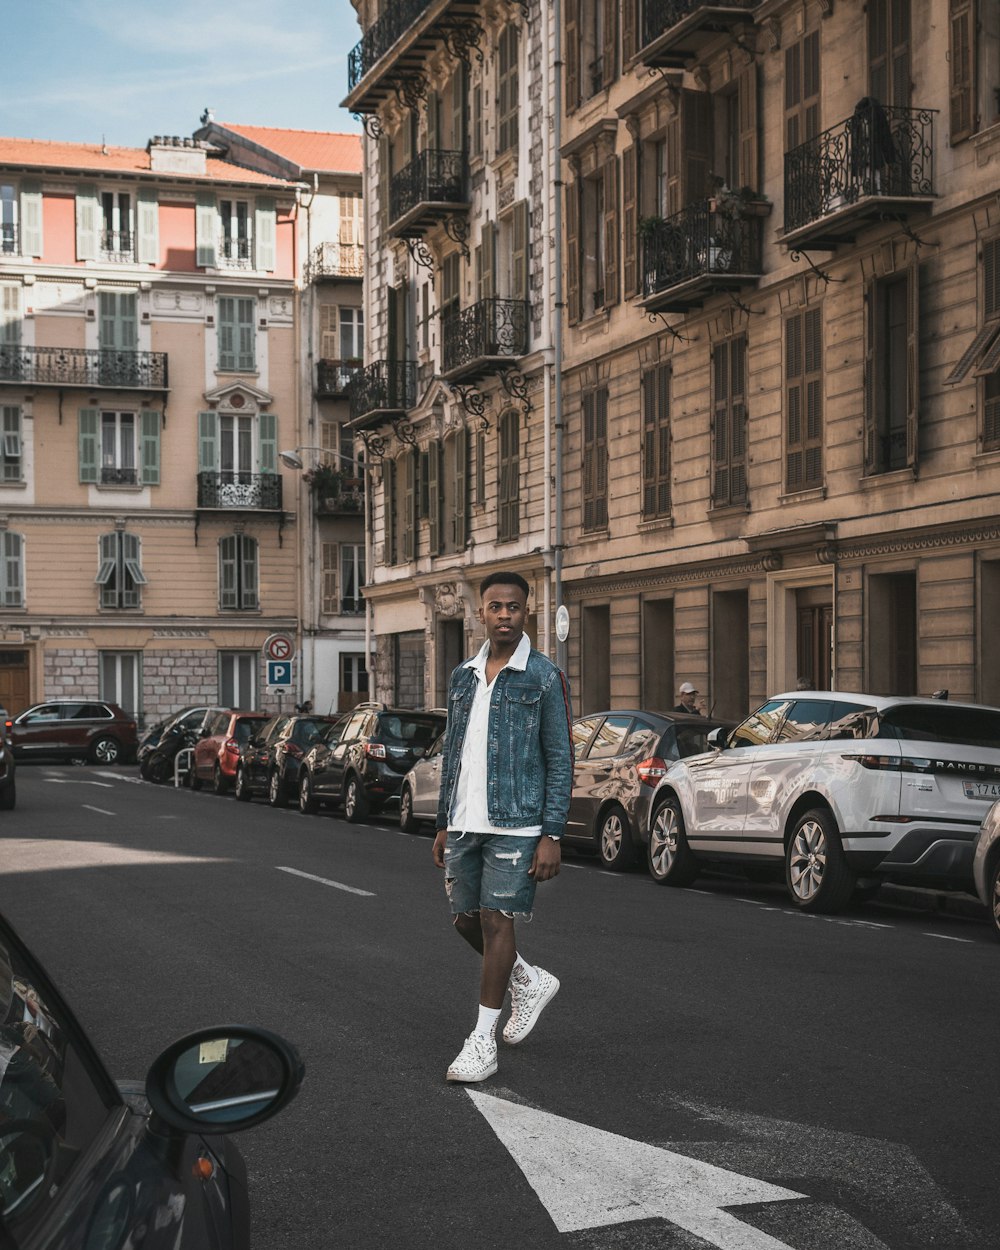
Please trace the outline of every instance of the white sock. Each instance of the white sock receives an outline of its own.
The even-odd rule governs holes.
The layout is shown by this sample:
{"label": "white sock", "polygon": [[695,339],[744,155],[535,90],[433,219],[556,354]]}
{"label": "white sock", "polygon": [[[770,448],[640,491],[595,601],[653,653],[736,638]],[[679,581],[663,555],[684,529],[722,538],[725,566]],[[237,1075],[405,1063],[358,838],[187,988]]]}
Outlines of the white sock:
{"label": "white sock", "polygon": [[502,1009],[492,1009],[480,1004],[477,1024],[474,1030],[475,1034],[485,1039],[494,1040],[496,1027]]}
{"label": "white sock", "polygon": [[516,955],[511,974],[511,981],[517,981],[523,988],[529,988],[535,985],[539,979],[537,969],[525,961],[520,955]]}

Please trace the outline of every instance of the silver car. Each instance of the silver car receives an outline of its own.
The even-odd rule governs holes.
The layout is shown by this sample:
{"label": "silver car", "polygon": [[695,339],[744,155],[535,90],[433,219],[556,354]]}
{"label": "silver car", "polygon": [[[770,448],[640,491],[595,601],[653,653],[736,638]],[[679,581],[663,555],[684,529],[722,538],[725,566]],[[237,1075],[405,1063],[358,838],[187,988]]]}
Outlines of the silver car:
{"label": "silver car", "polygon": [[1000,799],[992,804],[981,824],[975,845],[973,861],[973,875],[977,893],[989,912],[995,932],[1000,938]]}
{"label": "silver car", "polygon": [[409,833],[417,833],[423,823],[436,824],[444,734],[441,734],[429,748],[426,753],[409,771],[404,778],[400,795],[399,823],[401,830]]}

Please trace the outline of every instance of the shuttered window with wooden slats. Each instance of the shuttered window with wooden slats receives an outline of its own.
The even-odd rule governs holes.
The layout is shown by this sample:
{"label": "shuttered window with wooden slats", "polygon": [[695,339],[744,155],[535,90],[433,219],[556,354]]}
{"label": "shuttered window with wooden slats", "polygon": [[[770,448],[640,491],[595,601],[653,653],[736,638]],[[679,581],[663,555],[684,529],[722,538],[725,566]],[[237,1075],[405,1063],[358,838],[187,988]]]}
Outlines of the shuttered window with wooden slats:
{"label": "shuttered window with wooden slats", "polygon": [[820,487],[823,483],[823,411],[822,310],[818,307],[790,315],[785,322],[785,490],[792,492]]}
{"label": "shuttered window with wooden slats", "polygon": [[602,387],[585,393],[582,398],[583,430],[583,484],[582,527],[584,531],[599,530],[608,526],[608,388]]}
{"label": "shuttered window with wooden slats", "polygon": [[820,129],[820,31],[811,31],[785,48],[784,110],[785,116],[785,152],[790,151],[818,134]]}
{"label": "shuttered window with wooden slats", "polygon": [[497,115],[498,121],[496,155],[507,152],[517,145],[518,135],[518,27],[511,22],[503,30],[498,41],[497,70]]}
{"label": "shuttered window with wooden slats", "polygon": [[919,285],[917,265],[912,265],[902,273],[871,281],[866,292],[864,470],[868,476],[916,466],[919,401]]}
{"label": "shuttered window with wooden slats", "polygon": [[668,362],[644,372],[642,379],[643,428],[642,441],[642,471],[643,475],[642,514],[645,520],[669,516],[671,509],[671,452],[670,411],[672,367]]}
{"label": "shuttered window with wooden slats", "polygon": [[747,500],[747,408],[746,404],[747,342],[746,334],[716,344],[712,354],[713,388],[712,464],[713,469],[712,504],[716,507],[745,504]]}
{"label": "shuttered window with wooden slats", "polygon": [[510,409],[502,414],[498,422],[498,541],[509,541],[519,537],[519,496],[520,474],[519,443],[519,410]]}

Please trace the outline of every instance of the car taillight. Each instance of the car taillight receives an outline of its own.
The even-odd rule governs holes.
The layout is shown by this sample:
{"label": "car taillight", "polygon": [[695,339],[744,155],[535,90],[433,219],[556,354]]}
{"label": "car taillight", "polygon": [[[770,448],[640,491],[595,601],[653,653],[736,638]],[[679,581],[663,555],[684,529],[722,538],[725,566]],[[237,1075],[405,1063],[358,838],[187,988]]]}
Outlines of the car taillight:
{"label": "car taillight", "polygon": [[5,721],[5,727],[7,731],[10,731],[13,723],[12,720],[9,719]]}
{"label": "car taillight", "polygon": [[239,755],[240,743],[234,738],[230,737],[223,743],[223,750],[233,755]]}
{"label": "car taillight", "polygon": [[855,762],[867,770],[927,773],[935,771],[931,760],[926,758],[889,756],[870,754],[845,754],[841,757],[846,760]]}
{"label": "car taillight", "polygon": [[665,761],[658,757],[650,757],[637,764],[636,771],[641,782],[648,785],[654,785],[665,775],[667,767]]}
{"label": "car taillight", "polygon": [[384,744],[376,742],[370,742],[365,744],[364,753],[371,758],[378,759],[386,759],[386,749]]}

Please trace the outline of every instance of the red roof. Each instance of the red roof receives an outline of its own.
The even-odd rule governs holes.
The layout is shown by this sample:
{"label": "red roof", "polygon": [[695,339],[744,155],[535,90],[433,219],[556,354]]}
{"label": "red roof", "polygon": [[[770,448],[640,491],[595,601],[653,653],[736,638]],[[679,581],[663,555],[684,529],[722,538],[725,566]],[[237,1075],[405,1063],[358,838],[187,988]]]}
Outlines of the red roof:
{"label": "red roof", "polygon": [[178,179],[188,181],[195,179],[242,183],[289,185],[285,180],[238,166],[208,153],[205,174],[157,172],[151,170],[149,153],[143,148],[116,147],[54,141],[0,137],[0,165],[43,168],[51,170],[74,170],[116,174],[146,174],[164,180]]}
{"label": "red roof", "polygon": [[216,123],[221,127],[297,164],[304,170],[362,174],[362,144],[360,134],[307,131],[225,123]]}

